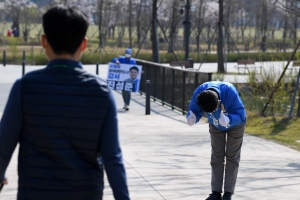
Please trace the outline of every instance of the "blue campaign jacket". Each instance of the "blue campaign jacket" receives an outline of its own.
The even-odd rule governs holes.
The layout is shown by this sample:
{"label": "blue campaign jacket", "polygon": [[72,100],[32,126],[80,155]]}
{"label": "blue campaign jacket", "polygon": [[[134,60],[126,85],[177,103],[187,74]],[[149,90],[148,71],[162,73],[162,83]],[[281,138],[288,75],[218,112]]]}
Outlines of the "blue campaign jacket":
{"label": "blue campaign jacket", "polygon": [[[200,122],[199,121],[203,114],[203,112],[197,104],[197,95],[203,91],[207,89],[212,89],[217,92],[220,100],[221,100],[220,105],[223,104],[226,111],[224,114],[228,116],[230,120],[229,125],[226,127],[220,125],[219,120],[221,112],[221,105],[214,113],[207,113],[209,123],[215,127],[220,130],[226,130],[246,122],[246,113],[242,102],[236,89],[233,84],[226,82],[213,81],[211,82],[207,82],[202,84],[195,90],[189,106],[188,111],[192,110],[192,111],[196,116],[196,122]],[[186,117],[190,115],[189,111]]]}
{"label": "blue campaign jacket", "polygon": [[4,174],[16,145],[20,143],[18,166],[19,181],[18,200],[36,199],[51,200],[97,200],[101,199],[104,186],[103,168],[105,167],[106,174],[116,200],[129,200],[129,195],[126,181],[126,177],[118,135],[118,126],[116,106],[112,92],[104,80],[85,71],[79,62],[68,60],[55,60],[50,62],[46,68],[28,73],[14,84],[0,123],[0,183],[4,178]]}
{"label": "blue campaign jacket", "polygon": [[113,58],[111,62],[114,63],[116,63],[117,59],[120,63],[125,64],[131,64],[136,65],[136,60],[132,58],[129,58],[129,59],[125,57],[116,57],[118,58]]}

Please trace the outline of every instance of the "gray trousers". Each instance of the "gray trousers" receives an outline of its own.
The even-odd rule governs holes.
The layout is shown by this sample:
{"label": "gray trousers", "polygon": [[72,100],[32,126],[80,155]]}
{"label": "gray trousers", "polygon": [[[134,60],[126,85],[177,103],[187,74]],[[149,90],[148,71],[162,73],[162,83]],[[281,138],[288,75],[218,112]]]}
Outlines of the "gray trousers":
{"label": "gray trousers", "polygon": [[[209,124],[209,130],[211,138],[211,144],[212,148],[211,155],[211,166],[212,172],[211,183],[211,187],[212,191],[214,191],[222,193],[223,183],[223,176],[225,181],[224,186],[224,192],[229,192],[233,194],[235,189],[236,181],[238,173],[239,164],[240,160],[240,156],[243,139],[244,132],[245,128],[245,123],[240,125],[239,125],[230,129],[226,131],[221,131],[217,129],[213,126]],[[225,178],[224,175],[224,166],[225,168]],[[224,162],[226,157],[226,163]]]}
{"label": "gray trousers", "polygon": [[124,103],[128,106],[129,106],[131,98],[131,91],[126,91],[122,90],[122,95]]}

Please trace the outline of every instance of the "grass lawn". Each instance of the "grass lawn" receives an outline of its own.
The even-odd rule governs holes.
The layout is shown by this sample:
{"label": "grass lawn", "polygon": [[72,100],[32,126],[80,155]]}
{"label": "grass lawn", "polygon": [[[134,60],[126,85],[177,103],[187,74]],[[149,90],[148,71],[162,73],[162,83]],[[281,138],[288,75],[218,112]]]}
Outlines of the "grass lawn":
{"label": "grass lawn", "polygon": [[287,118],[271,116],[267,117],[264,117],[254,114],[248,112],[247,119],[247,123],[245,132],[248,134],[271,140],[294,149],[300,151],[300,118],[293,118],[289,121]]}

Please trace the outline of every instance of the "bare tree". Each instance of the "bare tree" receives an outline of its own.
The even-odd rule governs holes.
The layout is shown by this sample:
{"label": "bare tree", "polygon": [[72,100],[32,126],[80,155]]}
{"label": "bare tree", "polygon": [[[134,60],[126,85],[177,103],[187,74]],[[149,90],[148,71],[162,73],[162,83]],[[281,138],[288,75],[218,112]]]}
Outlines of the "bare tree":
{"label": "bare tree", "polygon": [[157,29],[157,9],[158,9],[157,5],[158,1],[157,0],[153,0],[152,11],[152,30],[151,34],[152,46],[152,61],[155,62],[159,63],[160,61],[158,46]]}
{"label": "bare tree", "polygon": [[206,9],[207,9],[206,0],[199,0],[201,1],[197,1],[196,8],[197,8],[194,16],[191,17],[194,19],[195,23],[191,24],[195,27],[192,27],[192,29],[195,35],[196,41],[196,47],[198,55],[199,57],[200,51],[200,37],[203,31],[204,27],[204,21]]}
{"label": "bare tree", "polygon": [[19,27],[20,19],[21,7],[21,3],[17,0],[6,0],[4,5],[5,9],[4,11],[12,21],[12,29],[16,29],[19,33],[20,28]]}
{"label": "bare tree", "polygon": [[[285,0],[285,2],[284,2],[277,0],[276,0],[276,4],[278,7],[280,9],[284,11],[284,25],[283,40],[284,42],[283,47],[285,51],[285,46],[287,34],[289,26],[289,21],[291,22],[290,26],[293,37],[293,43],[296,44],[297,44],[297,32],[298,18],[300,15],[300,2],[295,0]],[[287,19],[292,19],[290,20]]]}
{"label": "bare tree", "polygon": [[239,24],[241,32],[242,42],[243,43],[245,43],[245,31],[250,23],[253,19],[253,13],[247,12],[248,11],[244,8],[243,8],[239,10],[240,20],[240,24]]}
{"label": "bare tree", "polygon": [[170,21],[168,28],[169,28],[169,37],[170,45],[169,43],[168,53],[172,53],[174,48],[174,43],[176,39],[177,35],[177,30],[179,22],[181,22],[181,17],[179,11],[180,0],[175,0],[173,1],[168,3],[167,7],[169,11],[168,14],[170,16],[166,16],[169,20],[167,21]]}
{"label": "bare tree", "polygon": [[[227,44],[227,51],[229,52],[233,50],[233,45],[235,48],[235,42],[236,44],[239,40],[239,30],[241,22],[242,20],[242,24],[244,24],[244,29],[246,29],[246,24],[248,23],[244,23],[246,18],[248,12],[251,12],[249,8],[244,5],[246,0],[229,0],[225,2],[224,11],[226,14],[225,13],[224,18],[225,36]],[[234,42],[232,37],[234,32],[232,31],[231,27],[234,27],[237,32],[236,37]],[[244,34],[243,32],[241,28],[242,36],[242,38]],[[240,12],[240,10],[243,10],[243,13]],[[242,19],[241,17],[242,14]]]}
{"label": "bare tree", "polygon": [[128,24],[128,18],[123,17],[126,16],[127,16],[127,12],[126,8],[124,11],[124,9],[127,5],[126,6],[125,2],[120,2],[115,5],[116,14],[117,30],[118,37],[117,41],[117,45],[118,47],[122,47],[123,43],[123,36],[124,38],[126,28]]}
{"label": "bare tree", "polygon": [[142,3],[138,3],[140,4],[136,4],[136,11],[137,9],[136,16],[135,20],[136,28],[137,44],[139,45],[141,41],[141,21],[140,17],[141,19],[142,7]]}
{"label": "bare tree", "polygon": [[136,3],[135,5],[137,12],[135,19],[136,29],[137,45],[138,43],[139,47],[142,42],[142,38],[146,37],[147,36],[147,32],[151,24],[152,14],[152,1],[151,4],[146,2],[145,0],[136,0],[140,3]]}
{"label": "bare tree", "polygon": [[280,8],[290,13],[292,13],[298,16],[300,16],[300,2],[296,0],[287,0],[283,1],[279,0],[275,0],[275,2],[278,6]]}
{"label": "bare tree", "polygon": [[206,31],[206,34],[203,34],[203,36],[208,46],[208,50],[210,53],[211,49],[211,45],[215,38],[213,37],[216,29],[217,27],[218,18],[219,10],[219,4],[215,2],[209,1],[206,4],[206,11],[204,14],[204,30],[202,31]]}
{"label": "bare tree", "polygon": [[38,10],[36,9],[32,9],[30,8],[35,8],[37,7],[35,3],[34,3],[30,0],[6,0],[4,4],[5,9],[4,12],[6,12],[7,16],[11,19],[13,23],[11,28],[15,29],[19,34],[20,30],[20,23],[22,20],[23,26],[23,30],[22,28],[24,39],[24,41],[27,41],[27,37],[29,36],[29,33],[32,28],[32,23],[34,23]]}
{"label": "bare tree", "polygon": [[298,39],[297,35],[297,31],[299,22],[299,16],[294,13],[289,14],[291,15],[291,22],[292,32],[293,38],[292,36],[293,40],[293,42],[296,46],[297,42],[297,38]]}
{"label": "bare tree", "polygon": [[224,5],[223,0],[219,0],[219,13],[218,30],[218,41],[217,45],[218,63],[218,71],[219,73],[223,73],[225,72],[224,63],[224,40],[223,23],[224,25],[223,18],[223,11]]}
{"label": "bare tree", "polygon": [[129,27],[128,29],[129,33],[129,48],[132,48],[132,0],[129,0],[128,14],[129,18],[128,17]]}
{"label": "bare tree", "polygon": [[33,28],[34,28],[36,23],[40,22],[41,16],[41,14],[37,7],[33,5],[28,5],[21,10],[20,17],[20,22],[21,31],[23,35],[23,40],[26,44],[28,40],[28,37],[30,37],[30,33]]}
{"label": "bare tree", "polygon": [[102,22],[103,18],[102,20],[103,16],[102,18],[103,6],[103,2],[104,2],[103,0],[99,0],[98,3],[98,24],[99,40],[99,48],[103,48],[103,39],[102,26]]}

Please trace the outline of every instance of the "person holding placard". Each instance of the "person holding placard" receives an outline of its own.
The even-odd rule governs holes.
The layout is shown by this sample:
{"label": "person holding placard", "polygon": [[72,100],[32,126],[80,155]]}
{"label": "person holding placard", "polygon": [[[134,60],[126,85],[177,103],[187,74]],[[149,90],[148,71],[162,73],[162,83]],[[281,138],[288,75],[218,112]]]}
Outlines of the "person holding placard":
{"label": "person holding placard", "polygon": [[[132,50],[129,48],[128,47],[125,51],[125,56],[123,57],[119,57],[112,59],[112,63],[121,64],[119,63],[126,64],[131,64],[136,65],[136,60],[132,58]],[[131,91],[122,90],[122,95],[124,103],[123,109],[127,111],[129,110],[129,106],[131,98]],[[136,72],[136,70],[130,70],[130,76],[133,77],[135,73],[137,77],[138,71],[138,67]],[[127,82],[133,82],[133,80],[131,80],[127,79]],[[135,93],[135,90],[131,90],[134,91]]]}

